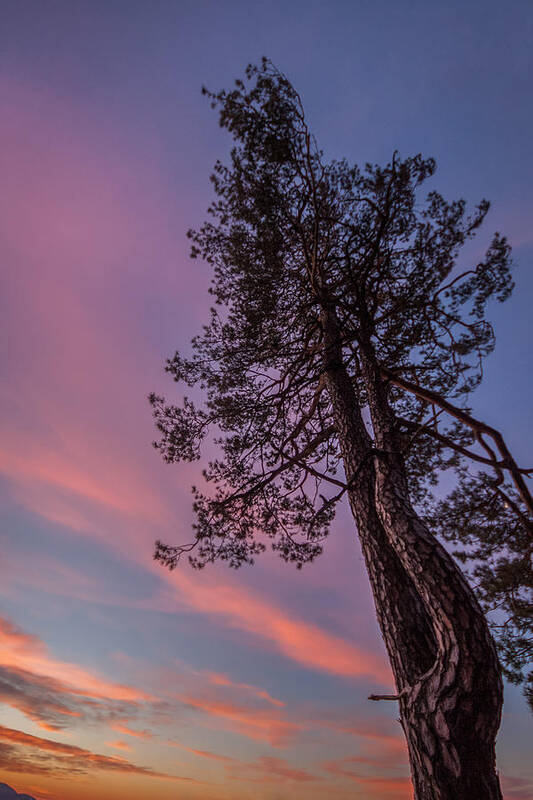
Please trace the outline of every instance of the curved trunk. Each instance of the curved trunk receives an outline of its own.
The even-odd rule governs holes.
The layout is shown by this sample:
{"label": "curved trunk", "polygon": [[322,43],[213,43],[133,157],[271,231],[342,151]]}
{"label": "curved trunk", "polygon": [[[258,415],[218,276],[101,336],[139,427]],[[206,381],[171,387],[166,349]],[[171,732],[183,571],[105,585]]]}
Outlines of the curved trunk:
{"label": "curved trunk", "polygon": [[403,568],[389,542],[375,511],[369,512],[363,508],[357,491],[350,493],[350,504],[357,528],[373,595],[377,618],[388,654],[398,692],[411,685],[422,670],[428,670],[435,661],[436,645],[425,609],[409,577]]}
{"label": "curved trunk", "polygon": [[356,521],[374,595],[378,617],[397,684],[402,725],[406,735],[416,800],[503,800],[495,767],[495,738],[501,719],[502,685],[497,655],[484,615],[455,562],[416,515],[409,502],[403,459],[396,449],[384,386],[373,382],[378,373],[369,367],[365,375],[378,451],[374,449],[363,422],[352,382],[343,362],[335,318],[328,312],[323,315],[325,376],[343,456],[352,512]]}
{"label": "curved trunk", "polygon": [[420,678],[406,690],[400,700],[400,707],[408,744],[417,800],[501,800],[502,796],[495,768],[495,740],[501,717],[502,685],[496,651],[484,616],[462,575],[449,555],[428,531],[409,505],[408,500],[395,489],[392,473],[381,464],[377,467],[376,504],[381,521],[398,556],[422,599],[437,641],[438,651],[434,664],[428,671],[420,670]]}
{"label": "curved trunk", "polygon": [[503,689],[497,653],[484,615],[470,587],[452,558],[417,515],[410,503],[404,458],[396,438],[393,415],[388,402],[386,386],[381,378],[371,348],[362,353],[362,364],[377,448],[375,463],[375,503],[377,512],[389,541],[423,603],[437,643],[436,660],[429,670],[421,669],[418,680],[401,693],[400,708],[407,737],[417,800],[501,800],[502,796],[495,765],[495,741],[501,718]]}
{"label": "curved trunk", "polygon": [[342,362],[334,317],[328,316],[324,328],[326,345],[324,359],[326,383],[334,411],[336,426],[343,451],[346,480],[352,484],[348,492],[351,510],[354,517],[374,599],[376,613],[389,658],[398,691],[412,684],[420,672],[420,668],[427,669],[434,663],[437,650],[429,619],[413,584],[393,549],[384,530],[375,506],[375,470],[373,462],[373,445],[362,418],[351,380]]}

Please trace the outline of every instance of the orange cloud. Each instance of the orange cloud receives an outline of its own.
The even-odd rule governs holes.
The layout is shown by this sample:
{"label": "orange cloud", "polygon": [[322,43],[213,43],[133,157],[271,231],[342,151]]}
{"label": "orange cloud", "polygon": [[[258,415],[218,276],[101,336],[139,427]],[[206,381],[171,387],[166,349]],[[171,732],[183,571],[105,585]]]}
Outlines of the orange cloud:
{"label": "orange cloud", "polygon": [[223,686],[251,692],[255,696],[266,701],[271,704],[278,707],[284,707],[286,704],[282,701],[274,697],[265,690],[249,684],[236,682],[232,681],[228,676],[222,674],[211,672],[207,672],[206,675],[213,685]]}
{"label": "orange cloud", "polygon": [[124,750],[132,750],[131,746],[127,743],[123,741],[119,740],[112,742],[105,742],[106,746],[108,746],[115,749]]}
{"label": "orange cloud", "polygon": [[[206,584],[199,575],[182,570],[171,574],[151,565],[143,548],[132,545],[136,527],[128,524],[126,534],[114,538],[113,544],[128,561],[132,560],[157,574],[160,580],[170,587],[170,592],[157,598],[148,598],[143,602],[151,608],[168,611],[177,600],[201,613],[223,617],[229,626],[238,628],[269,642],[284,656],[307,668],[345,677],[369,676],[380,685],[389,685],[392,681],[390,669],[383,656],[361,648],[312,624],[291,616],[278,606],[242,587],[218,582]],[[38,479],[54,487],[78,494],[81,499],[93,501],[127,518],[132,513],[143,516],[153,516],[159,522],[172,517],[169,507],[164,507],[149,488],[129,474],[129,490],[122,492],[108,476],[101,481],[74,468],[69,459],[39,453],[18,462],[19,455],[6,458],[5,470],[17,473],[24,490],[26,504],[33,495],[27,491],[32,479]],[[101,540],[103,527],[92,522],[87,514],[52,497],[43,488],[29,505],[41,515]],[[123,470],[114,464],[113,476]],[[15,448],[18,454],[21,449],[18,443]]]}
{"label": "orange cloud", "polygon": [[177,747],[200,757],[227,763],[232,763],[237,760],[227,756],[207,751],[196,749],[189,747],[176,740],[168,740],[167,743],[173,746]]}
{"label": "orange cloud", "polygon": [[45,722],[39,719],[34,719],[31,714],[28,714],[28,716],[36,721],[39,727],[49,732],[54,733],[58,731],[58,726],[51,724]]}
{"label": "orange cloud", "polygon": [[[200,783],[194,779],[157,772],[149,768],[136,765],[121,757],[105,756],[74,745],[34,736],[15,729],[8,728],[0,725],[0,739],[7,741],[24,749],[28,748],[51,754],[58,759],[60,770],[81,773],[94,769],[136,774],[167,779],[188,781]],[[34,771],[54,772],[54,763],[44,764],[42,758],[37,758]],[[9,770],[9,763],[4,767]],[[15,758],[19,757],[15,753]]]}
{"label": "orange cloud", "polygon": [[145,730],[135,730],[122,723],[116,723],[109,725],[114,731],[133,737],[143,739],[148,739],[153,738],[153,734],[149,731]]}
{"label": "orange cloud", "polygon": [[129,701],[150,700],[150,695],[132,687],[108,681],[91,673],[75,664],[55,659],[48,654],[45,644],[38,638],[24,632],[4,618],[0,617],[0,632],[1,666],[32,673],[38,678],[51,680],[57,688],[61,688],[66,692],[91,698]]}
{"label": "orange cloud", "polygon": [[42,797],[48,800],[59,800],[58,796],[54,792],[54,794],[44,789],[40,786],[30,785],[26,785],[26,789],[31,792],[34,792]]}
{"label": "orange cloud", "polygon": [[277,713],[248,708],[227,702],[221,702],[190,696],[183,696],[179,698],[187,705],[197,709],[206,714],[211,716],[228,720],[234,730],[250,738],[268,742],[274,746],[282,746],[294,735],[302,729],[302,725],[281,719]]}
{"label": "orange cloud", "polygon": [[51,705],[49,709],[55,712],[64,716],[75,717],[80,717],[82,716],[81,712],[74,711],[69,709],[63,708],[57,705]]}

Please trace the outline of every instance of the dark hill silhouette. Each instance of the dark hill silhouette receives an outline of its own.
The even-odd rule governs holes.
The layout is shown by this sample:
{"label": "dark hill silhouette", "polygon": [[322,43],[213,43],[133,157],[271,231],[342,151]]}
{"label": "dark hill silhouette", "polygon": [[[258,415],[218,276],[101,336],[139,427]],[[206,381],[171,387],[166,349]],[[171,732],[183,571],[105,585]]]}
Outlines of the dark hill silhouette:
{"label": "dark hill silhouette", "polygon": [[13,789],[5,783],[0,783],[0,800],[37,800],[30,795],[24,794],[19,794]]}

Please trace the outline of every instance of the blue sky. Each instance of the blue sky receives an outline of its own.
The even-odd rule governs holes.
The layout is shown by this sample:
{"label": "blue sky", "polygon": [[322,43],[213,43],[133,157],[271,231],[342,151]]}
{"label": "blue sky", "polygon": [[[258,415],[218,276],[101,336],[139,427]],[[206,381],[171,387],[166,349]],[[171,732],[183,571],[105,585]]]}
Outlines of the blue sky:
{"label": "blue sky", "polygon": [[[495,229],[508,234],[514,250],[516,291],[506,305],[491,308],[498,346],[486,364],[484,384],[471,400],[477,416],[502,429],[519,462],[530,464],[532,454],[530,312],[533,285],[531,52],[533,9],[530,2],[410,2],[403,0],[332,2],[12,2],[4,0],[0,36],[1,159],[4,188],[1,198],[4,370],[2,389],[2,651],[1,738],[6,754],[0,779],[40,799],[135,800],[155,791],[162,800],[179,795],[186,799],[317,797],[405,798],[409,791],[405,754],[393,709],[365,701],[371,690],[389,687],[389,674],[350,517],[341,512],[324,557],[300,574],[269,557],[251,570],[165,573],[151,561],[154,539],[186,540],[191,519],[189,489],[196,467],[172,468],[162,464],[150,445],[154,434],[146,397],[150,390],[172,391],[162,371],[164,358],[188,341],[206,318],[208,268],[189,260],[185,230],[202,222],[210,198],[209,172],[230,145],[199,89],[228,87],[250,62],[267,55],[287,74],[302,95],[310,125],[326,155],[362,163],[421,152],[438,160],[434,185],[447,196],[492,200],[492,209],[470,257],[475,259]],[[533,798],[533,774],[528,753],[533,723],[518,689],[508,689],[499,747],[500,765],[510,800]]]}

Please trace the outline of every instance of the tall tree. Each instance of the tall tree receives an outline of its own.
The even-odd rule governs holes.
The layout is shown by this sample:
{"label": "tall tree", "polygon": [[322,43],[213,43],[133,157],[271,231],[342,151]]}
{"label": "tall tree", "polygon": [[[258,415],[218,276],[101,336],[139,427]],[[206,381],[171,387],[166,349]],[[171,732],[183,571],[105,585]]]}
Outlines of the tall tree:
{"label": "tall tree", "polygon": [[[212,265],[214,306],[202,334],[194,339],[192,358],[176,353],[165,367],[175,380],[203,389],[205,403],[199,407],[186,398],[178,407],[153,394],[151,400],[161,438],[155,445],[168,462],[199,459],[201,442],[212,429],[221,454],[205,468],[206,489],[193,488],[196,519],[193,542],[175,547],[157,542],[156,559],[173,569],[185,552],[197,569],[220,558],[237,568],[265,550],[266,543],[298,568],[320,554],[338,503],[347,497],[365,558],[379,622],[396,682],[396,694],[379,698],[397,700],[408,747],[416,800],[494,800],[502,797],[495,765],[494,746],[502,709],[501,669],[487,618],[458,564],[439,541],[436,532],[468,546],[462,560],[471,557],[485,608],[504,597],[513,618],[500,638],[508,647],[508,665],[517,680],[530,652],[527,591],[531,588],[531,537],[533,503],[521,469],[515,463],[500,433],[474,418],[464,404],[481,377],[481,363],[494,344],[493,330],[484,317],[487,300],[506,300],[512,289],[509,245],[496,233],[483,259],[474,266],[461,264],[461,247],[476,233],[489,209],[485,200],[467,217],[464,200],[448,202],[434,190],[421,205],[418,187],[435,172],[435,161],[417,156],[361,170],[344,160],[327,163],[308,130],[300,97],[288,80],[265,59],[260,66],[250,66],[231,92],[206,93],[234,141],[229,164],[216,163],[212,180],[216,197],[203,228],[190,232],[192,255]],[[431,502],[431,492],[443,470],[458,470],[461,485],[446,501]],[[507,559],[499,577],[478,562],[483,553]],[[521,630],[523,653],[514,645]],[[473,462],[478,471],[469,474],[466,463]]]}

